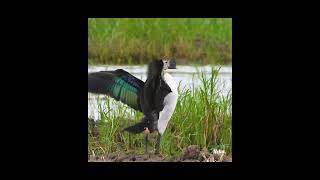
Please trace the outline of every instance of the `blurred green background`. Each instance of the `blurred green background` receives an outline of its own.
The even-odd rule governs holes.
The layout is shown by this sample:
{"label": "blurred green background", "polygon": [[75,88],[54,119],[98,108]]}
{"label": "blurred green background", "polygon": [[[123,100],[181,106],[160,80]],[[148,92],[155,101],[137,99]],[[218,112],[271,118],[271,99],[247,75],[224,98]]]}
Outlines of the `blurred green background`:
{"label": "blurred green background", "polygon": [[179,60],[179,64],[214,64],[227,65],[232,63],[232,18],[105,18],[101,19],[97,18],[88,18],[88,62],[90,65],[107,64],[144,64],[155,58],[168,58],[175,57]]}

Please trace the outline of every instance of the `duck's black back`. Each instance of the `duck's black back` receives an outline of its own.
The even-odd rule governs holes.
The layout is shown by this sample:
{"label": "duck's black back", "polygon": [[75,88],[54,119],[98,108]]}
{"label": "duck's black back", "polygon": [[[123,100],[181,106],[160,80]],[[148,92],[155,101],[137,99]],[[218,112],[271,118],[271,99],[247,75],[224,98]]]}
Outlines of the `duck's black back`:
{"label": "duck's black back", "polygon": [[157,128],[156,122],[159,118],[159,113],[164,107],[163,101],[167,94],[171,93],[171,90],[167,83],[163,80],[161,75],[163,67],[163,62],[160,60],[156,60],[149,64],[148,71],[148,76],[143,88],[141,91],[139,98],[140,100],[140,104],[142,111],[145,115],[142,121],[130,127],[126,128],[127,131],[134,133],[139,133],[143,131],[144,127],[148,127],[151,133]]}
{"label": "duck's black back", "polygon": [[144,97],[140,97],[141,103],[141,108],[144,114],[149,114],[147,113],[155,112],[159,113],[163,108],[164,106],[163,102],[166,95],[170,93],[171,91],[170,87],[167,84],[161,77],[151,78],[147,79],[147,80],[143,89],[143,93],[140,95]]}

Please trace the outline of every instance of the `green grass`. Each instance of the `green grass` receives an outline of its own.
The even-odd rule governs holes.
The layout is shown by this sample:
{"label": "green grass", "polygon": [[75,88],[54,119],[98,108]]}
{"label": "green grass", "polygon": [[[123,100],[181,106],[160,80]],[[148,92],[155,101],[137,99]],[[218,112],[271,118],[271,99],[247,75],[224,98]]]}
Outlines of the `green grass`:
{"label": "green grass", "polygon": [[109,18],[105,19],[93,18],[88,18],[88,63],[92,65],[95,64],[142,64],[148,62],[154,58],[170,57],[174,56],[178,59],[180,63],[213,64],[230,64],[232,61],[232,18]]}
{"label": "green grass", "polygon": [[[206,78],[202,72],[193,78],[199,78],[202,82],[200,87],[194,87],[190,90],[178,88],[179,96],[176,109],[161,140],[161,153],[167,157],[172,157],[181,154],[183,149],[191,145],[199,145],[201,149],[206,149],[210,151],[214,148],[226,150],[227,155],[232,155],[232,92],[230,91],[226,97],[221,96],[221,92],[217,91],[217,77],[219,69],[212,69],[210,78]],[[143,153],[144,149],[144,137],[142,133],[138,135],[130,135],[126,132],[122,134],[118,132],[123,128],[129,126],[128,116],[125,112],[131,112],[135,115],[131,118],[131,124],[141,121],[142,113],[136,112],[120,102],[115,101],[111,98],[107,98],[105,109],[101,109],[101,125],[99,131],[101,137],[98,143],[94,144],[91,136],[90,127],[88,138],[89,144],[88,149],[90,155],[93,151],[97,154],[114,152],[119,151],[134,151],[137,153]],[[155,133],[150,146],[154,151],[155,143]],[[110,109],[110,102],[116,103],[115,111]],[[97,103],[101,105],[102,102]]]}

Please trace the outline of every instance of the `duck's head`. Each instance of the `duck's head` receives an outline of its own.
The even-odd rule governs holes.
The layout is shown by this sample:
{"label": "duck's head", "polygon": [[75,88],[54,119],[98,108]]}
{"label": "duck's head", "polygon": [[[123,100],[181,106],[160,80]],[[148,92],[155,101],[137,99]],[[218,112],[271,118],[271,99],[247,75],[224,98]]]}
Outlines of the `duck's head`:
{"label": "duck's head", "polygon": [[153,61],[149,63],[148,70],[148,74],[154,76],[158,76],[156,75],[162,74],[169,69],[176,69],[176,60],[177,59],[173,58],[170,60],[163,59],[153,60]]}

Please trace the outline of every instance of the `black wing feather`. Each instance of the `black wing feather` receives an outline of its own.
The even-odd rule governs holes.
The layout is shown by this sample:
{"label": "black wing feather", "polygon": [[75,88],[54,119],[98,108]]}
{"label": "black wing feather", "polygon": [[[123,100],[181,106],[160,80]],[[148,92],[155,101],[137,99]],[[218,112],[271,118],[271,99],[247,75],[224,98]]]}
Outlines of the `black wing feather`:
{"label": "black wing feather", "polygon": [[142,112],[140,104],[140,94],[144,86],[144,82],[122,69],[120,69],[113,71],[102,71],[88,74],[88,92],[99,94],[104,94],[109,96],[128,105],[129,106],[134,109]]}

